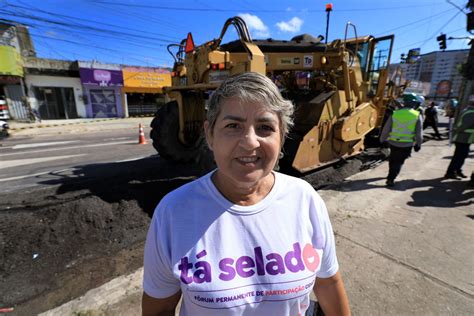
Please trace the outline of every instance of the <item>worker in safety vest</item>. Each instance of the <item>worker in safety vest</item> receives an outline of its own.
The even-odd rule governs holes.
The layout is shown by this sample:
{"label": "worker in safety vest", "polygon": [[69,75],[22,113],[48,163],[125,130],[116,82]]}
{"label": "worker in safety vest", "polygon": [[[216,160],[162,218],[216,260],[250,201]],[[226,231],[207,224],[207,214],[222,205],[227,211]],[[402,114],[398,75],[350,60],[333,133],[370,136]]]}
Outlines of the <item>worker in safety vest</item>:
{"label": "worker in safety vest", "polygon": [[395,178],[397,177],[406,159],[411,156],[412,147],[417,152],[420,150],[423,139],[422,118],[419,111],[415,110],[420,107],[420,100],[413,94],[405,94],[402,99],[396,101],[398,109],[393,112],[386,122],[382,130],[380,137],[380,142],[382,143],[388,140],[390,146],[389,169],[386,184],[389,187],[393,187]]}
{"label": "worker in safety vest", "polygon": [[[463,174],[462,169],[463,164],[469,153],[470,144],[474,143],[474,103],[470,103],[464,110],[460,112],[454,124],[453,132],[453,141],[455,145],[455,151],[444,178],[453,179],[467,178],[467,176]],[[473,183],[474,179],[471,179]]]}

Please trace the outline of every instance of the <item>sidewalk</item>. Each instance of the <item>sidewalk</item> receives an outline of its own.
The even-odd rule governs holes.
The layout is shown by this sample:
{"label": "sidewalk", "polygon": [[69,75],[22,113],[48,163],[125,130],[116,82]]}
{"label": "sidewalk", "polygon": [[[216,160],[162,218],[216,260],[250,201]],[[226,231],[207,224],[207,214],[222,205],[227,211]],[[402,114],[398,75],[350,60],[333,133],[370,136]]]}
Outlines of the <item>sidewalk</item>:
{"label": "sidewalk", "polygon": [[[474,310],[474,190],[466,187],[467,181],[447,180],[442,179],[455,147],[447,147],[447,141],[431,141],[424,144],[420,152],[413,154],[404,167],[394,189],[384,187],[388,166],[387,162],[378,168],[354,175],[345,184],[320,192],[330,211],[338,245],[338,254],[354,314],[365,315],[471,315]],[[473,160],[467,160],[464,169],[468,175],[474,169]]]}
{"label": "sidewalk", "polygon": [[88,132],[127,128],[137,128],[140,123],[144,128],[149,126],[153,118],[154,117],[149,116],[144,117],[114,118],[99,118],[79,119],[57,120],[43,120],[40,122],[31,123],[14,121],[7,121],[10,127],[9,132],[11,136],[29,136],[52,135]]}

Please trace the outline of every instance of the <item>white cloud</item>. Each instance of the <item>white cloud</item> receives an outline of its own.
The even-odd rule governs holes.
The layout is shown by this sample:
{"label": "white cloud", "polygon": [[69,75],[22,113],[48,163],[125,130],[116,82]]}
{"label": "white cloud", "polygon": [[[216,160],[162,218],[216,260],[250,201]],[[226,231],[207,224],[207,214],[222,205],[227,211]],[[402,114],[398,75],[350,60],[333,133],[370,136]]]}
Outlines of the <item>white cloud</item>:
{"label": "white cloud", "polygon": [[239,15],[246,23],[248,28],[252,35],[253,35],[258,38],[266,38],[270,36],[270,33],[268,28],[262,21],[258,16],[244,13],[239,14]]}
{"label": "white cloud", "polygon": [[276,25],[281,31],[286,32],[292,33],[299,32],[304,21],[301,19],[297,17],[293,17],[292,19],[286,22],[285,21],[279,22]]}

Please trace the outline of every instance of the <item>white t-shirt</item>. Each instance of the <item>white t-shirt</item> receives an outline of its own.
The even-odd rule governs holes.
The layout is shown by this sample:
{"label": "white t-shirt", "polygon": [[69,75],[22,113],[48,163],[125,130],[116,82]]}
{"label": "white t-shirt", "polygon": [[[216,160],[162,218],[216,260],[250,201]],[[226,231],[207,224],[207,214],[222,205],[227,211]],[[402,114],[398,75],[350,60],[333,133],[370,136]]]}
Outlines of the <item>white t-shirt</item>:
{"label": "white t-shirt", "polygon": [[309,304],[309,294],[313,288],[315,277],[327,278],[334,275],[338,270],[333,231],[324,202],[312,187],[303,180],[275,172],[275,183],[269,194],[259,203],[249,206],[235,205],[222,196],[211,180],[211,173],[181,187],[165,196],[155,210],[145,245],[144,272],[144,290],[150,297],[163,298],[171,296],[181,289],[183,297],[180,315],[303,315]]}

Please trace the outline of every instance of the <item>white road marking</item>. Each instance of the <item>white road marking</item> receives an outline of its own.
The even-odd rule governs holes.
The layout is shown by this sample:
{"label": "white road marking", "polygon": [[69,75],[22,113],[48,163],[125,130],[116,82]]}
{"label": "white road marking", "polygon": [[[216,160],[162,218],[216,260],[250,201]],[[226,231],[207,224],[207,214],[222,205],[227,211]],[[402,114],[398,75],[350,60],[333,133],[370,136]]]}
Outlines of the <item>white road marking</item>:
{"label": "white road marking", "polygon": [[0,154],[0,157],[15,155],[23,155],[25,154],[36,153],[54,151],[70,149],[93,147],[99,147],[115,145],[124,144],[134,144],[134,143],[138,144],[138,141],[123,141],[119,142],[114,142],[98,144],[84,145],[73,146],[65,147],[54,148],[41,150],[20,152],[16,153]]}
{"label": "white road marking", "polygon": [[119,137],[115,138],[108,138],[104,140],[111,141],[123,140],[130,139],[128,140],[133,139],[134,139],[134,137]]}
{"label": "white road marking", "polygon": [[51,157],[31,158],[24,159],[4,160],[3,159],[0,165],[0,169],[15,167],[20,166],[29,165],[43,162],[47,162],[57,160],[63,160],[75,157],[78,157],[83,156],[88,154],[78,154],[76,155],[55,156]]}
{"label": "white road marking", "polygon": [[33,148],[37,147],[41,147],[50,146],[67,144],[81,141],[79,140],[74,140],[70,141],[66,141],[48,142],[41,143],[23,144],[15,145],[9,148],[16,149]]}
{"label": "white road marking", "polygon": [[34,177],[47,174],[54,172],[54,173],[61,172],[68,170],[74,170],[72,169],[61,169],[63,170],[51,171],[47,171],[34,174],[19,176],[7,178],[0,179],[0,182],[4,182],[9,181],[22,179],[32,177]]}
{"label": "white road marking", "polygon": [[150,157],[151,156],[144,156],[140,157],[132,158],[116,161],[113,162],[115,163],[127,162],[134,161]]}

